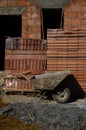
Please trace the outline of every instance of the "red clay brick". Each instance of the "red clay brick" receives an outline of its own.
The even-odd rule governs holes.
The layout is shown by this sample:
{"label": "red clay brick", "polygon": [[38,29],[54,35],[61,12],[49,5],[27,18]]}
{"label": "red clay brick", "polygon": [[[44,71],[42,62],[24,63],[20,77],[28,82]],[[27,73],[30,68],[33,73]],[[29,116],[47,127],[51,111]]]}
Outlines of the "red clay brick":
{"label": "red clay brick", "polygon": [[64,17],[67,18],[80,18],[80,12],[76,11],[78,12],[71,11],[69,12],[66,12],[68,11],[64,12]]}
{"label": "red clay brick", "polygon": [[86,13],[84,13],[84,11],[80,13],[80,18],[82,19],[86,18]]}
{"label": "red clay brick", "polygon": [[80,19],[76,19],[78,18],[74,19],[66,19],[65,18],[64,23],[69,24],[75,24],[73,25],[81,24],[81,23]]}
{"label": "red clay brick", "polygon": [[29,31],[34,32],[40,32],[41,31],[40,26],[28,26],[28,31],[31,32]]}
{"label": "red clay brick", "polygon": [[69,9],[68,7],[68,11],[80,11],[80,9],[81,9],[79,4],[76,5],[72,4],[71,4]]}
{"label": "red clay brick", "polygon": [[40,33],[35,33],[32,32],[28,33],[28,38],[33,39],[41,39],[41,37]]}
{"label": "red clay brick", "polygon": [[86,3],[86,0],[70,0],[70,3],[77,4],[78,3],[82,3],[80,4],[85,3]]}

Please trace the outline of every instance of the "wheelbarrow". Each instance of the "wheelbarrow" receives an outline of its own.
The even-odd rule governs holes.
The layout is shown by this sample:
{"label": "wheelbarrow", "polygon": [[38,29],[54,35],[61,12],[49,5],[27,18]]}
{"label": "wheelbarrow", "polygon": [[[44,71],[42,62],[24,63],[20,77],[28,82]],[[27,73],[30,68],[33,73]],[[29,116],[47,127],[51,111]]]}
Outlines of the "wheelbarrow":
{"label": "wheelbarrow", "polygon": [[47,95],[47,93],[51,95],[53,99],[57,102],[64,103],[68,102],[70,98],[70,94],[71,96],[69,88],[63,87],[62,87],[58,89],[58,86],[60,86],[60,84],[69,74],[70,76],[70,71],[68,70],[64,70],[66,71],[59,71],[51,73],[47,73],[39,75],[37,75],[33,76],[30,80],[32,82],[32,86],[33,85],[35,90],[39,90],[41,91],[43,96],[46,95]]}

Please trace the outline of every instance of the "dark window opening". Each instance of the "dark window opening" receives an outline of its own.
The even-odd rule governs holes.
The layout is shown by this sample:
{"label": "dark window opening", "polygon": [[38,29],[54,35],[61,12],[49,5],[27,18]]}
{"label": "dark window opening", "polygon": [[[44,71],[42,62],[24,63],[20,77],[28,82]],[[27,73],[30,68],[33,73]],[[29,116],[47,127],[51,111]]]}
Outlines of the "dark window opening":
{"label": "dark window opening", "polygon": [[42,9],[42,15],[43,19],[42,24],[42,38],[47,39],[47,29],[58,29],[63,28],[64,24],[63,26],[64,22],[64,18],[63,9],[61,8],[57,9]]}
{"label": "dark window opening", "polygon": [[9,37],[7,36],[12,37],[21,37],[22,22],[22,20],[21,15],[0,15],[0,70],[4,70],[4,66],[5,52],[5,41],[6,37]]}

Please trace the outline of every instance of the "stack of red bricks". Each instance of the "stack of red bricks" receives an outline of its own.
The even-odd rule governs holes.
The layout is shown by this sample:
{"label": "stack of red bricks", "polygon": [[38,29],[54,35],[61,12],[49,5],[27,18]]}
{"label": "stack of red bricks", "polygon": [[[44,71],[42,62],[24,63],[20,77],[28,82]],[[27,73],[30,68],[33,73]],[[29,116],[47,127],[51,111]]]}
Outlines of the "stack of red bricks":
{"label": "stack of red bricks", "polygon": [[47,63],[47,67],[48,71],[56,71],[63,70],[67,69],[71,67],[72,71],[76,71],[77,64],[77,60],[74,58],[77,57],[78,46],[79,42],[78,44],[78,37],[77,39],[78,33],[75,31],[67,31],[54,29],[50,29],[49,31],[48,29],[48,33],[47,35],[48,39],[48,43],[47,48],[48,46],[47,53],[48,60]]}
{"label": "stack of red bricks", "polygon": [[28,91],[33,90],[32,87],[31,83],[27,80],[21,80],[16,77],[19,77],[22,79],[23,75],[24,76],[28,79],[32,77],[33,75],[40,74],[44,73],[46,69],[46,45],[42,44],[43,41],[42,40],[30,39],[14,38],[12,39],[11,37],[9,40],[9,37],[6,41],[6,47],[5,54],[6,52],[5,61],[5,86],[4,90],[7,91],[15,91],[13,90],[20,91]]}
{"label": "stack of red bricks", "polygon": [[70,70],[73,75],[74,73],[74,75],[77,79],[81,85],[81,86],[85,87],[86,90],[85,83],[86,85],[86,79],[85,81],[86,77],[86,30],[70,30],[72,31],[67,30],[63,31],[65,30],[58,30],[54,29],[50,30],[52,29],[48,30],[48,43],[47,47],[48,45],[47,54],[47,69],[49,72],[53,71]]}
{"label": "stack of red bricks", "polygon": [[22,15],[22,22],[23,20],[22,27],[22,33],[23,31],[22,37],[26,37],[31,39],[35,38],[33,39],[41,39],[41,19],[40,15],[41,17],[41,12],[40,7],[36,6],[28,6],[26,9],[26,13]]}

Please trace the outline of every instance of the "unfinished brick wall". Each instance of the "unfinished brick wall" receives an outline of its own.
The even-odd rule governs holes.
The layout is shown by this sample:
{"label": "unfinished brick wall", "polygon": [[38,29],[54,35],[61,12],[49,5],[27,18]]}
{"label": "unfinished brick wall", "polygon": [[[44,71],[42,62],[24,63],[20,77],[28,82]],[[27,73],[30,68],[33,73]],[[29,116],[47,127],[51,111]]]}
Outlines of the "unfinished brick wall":
{"label": "unfinished brick wall", "polygon": [[82,4],[86,3],[86,0],[70,0],[70,5],[71,3],[75,4],[80,3],[81,4],[82,2]]}
{"label": "unfinished brick wall", "polygon": [[86,0],[71,0],[69,6],[68,4],[65,8],[64,6],[64,29],[86,29]]}
{"label": "unfinished brick wall", "polygon": [[[25,7],[25,11],[21,14],[22,16],[22,30],[21,35],[24,39],[25,38],[40,39],[41,37],[41,14],[40,7],[36,6],[36,0],[33,0],[31,3],[30,0],[1,0],[0,3],[0,8],[5,8],[9,7],[14,8],[14,11],[16,6],[16,8],[21,7]],[[6,13],[8,15],[10,15],[8,11],[8,9]],[[14,14],[15,16],[15,12],[13,12]]]}
{"label": "unfinished brick wall", "polygon": [[0,0],[0,7],[3,7],[12,6],[10,7],[15,6],[23,6],[30,5],[30,1],[28,0]]}
{"label": "unfinished brick wall", "polygon": [[41,11],[40,7],[34,6],[28,6],[26,9],[26,14],[25,12],[22,16],[22,37],[24,37],[34,39],[41,39]]}

